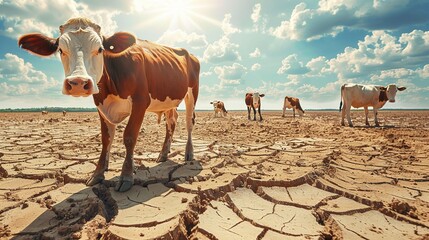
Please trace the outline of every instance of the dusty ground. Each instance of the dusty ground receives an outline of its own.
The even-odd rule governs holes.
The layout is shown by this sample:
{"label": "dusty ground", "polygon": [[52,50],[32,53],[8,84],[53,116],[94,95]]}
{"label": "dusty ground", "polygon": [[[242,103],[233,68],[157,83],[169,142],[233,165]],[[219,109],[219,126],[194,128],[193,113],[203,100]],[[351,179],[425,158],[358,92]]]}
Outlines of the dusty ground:
{"label": "dusty ground", "polygon": [[264,122],[247,121],[246,112],[231,112],[227,118],[213,118],[213,112],[197,112],[197,122],[194,133],[195,161],[184,163],[183,158],[186,135],[183,112],[180,116],[169,161],[159,164],[155,162],[165,134],[165,126],[156,124],[155,115],[149,114],[145,120],[135,153],[136,171],[135,187],[125,193],[118,193],[113,190],[125,154],[122,142],[123,125],[118,126],[107,179],[102,185],[88,187],[83,184],[94,169],[101,147],[98,115],[94,113],[69,113],[64,117],[59,113],[6,113],[0,114],[0,238],[31,239],[56,239],[61,238],[80,239],[151,239],[155,238],[172,239],[423,239],[429,239],[429,111],[383,112],[379,112],[382,128],[364,127],[363,112],[352,112],[356,128],[340,127],[339,112],[307,112],[303,118],[281,117],[281,112],[263,112]]}

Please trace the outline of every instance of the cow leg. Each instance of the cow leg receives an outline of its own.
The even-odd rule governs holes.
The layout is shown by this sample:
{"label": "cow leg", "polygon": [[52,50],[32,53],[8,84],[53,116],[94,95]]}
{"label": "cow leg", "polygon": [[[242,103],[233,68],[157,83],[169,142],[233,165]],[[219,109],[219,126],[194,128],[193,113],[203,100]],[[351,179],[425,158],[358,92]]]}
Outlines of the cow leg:
{"label": "cow leg", "polygon": [[295,108],[291,108],[293,109],[293,116],[295,119]]}
{"label": "cow leg", "polygon": [[347,119],[349,126],[349,127],[353,127],[353,125],[350,114],[351,109],[351,105],[345,104],[344,103],[345,112],[346,110]]}
{"label": "cow leg", "polygon": [[378,127],[380,126],[378,120],[378,109],[374,108],[373,109],[374,116],[375,126]]}
{"label": "cow leg", "polygon": [[189,88],[188,91],[187,95],[185,96],[185,100],[186,120],[186,126],[188,134],[188,138],[185,151],[185,161],[192,161],[194,156],[193,155],[192,131],[195,123],[195,103],[196,99],[194,97],[193,92],[191,88]]}
{"label": "cow leg", "polygon": [[256,121],[256,109],[252,106],[253,111],[254,115],[253,121]]}
{"label": "cow leg", "polygon": [[258,111],[260,117],[260,121],[264,120],[263,119],[261,114],[261,110],[259,109],[261,109],[259,106]]}
{"label": "cow leg", "polygon": [[346,110],[346,104],[344,104],[343,108],[341,110],[341,125],[344,126],[345,126],[345,122]]}
{"label": "cow leg", "polygon": [[247,105],[248,115],[248,120],[251,120],[250,115],[251,108],[248,106]]}
{"label": "cow leg", "polygon": [[133,154],[139,132],[143,121],[146,108],[144,103],[135,101],[133,104],[135,106],[143,106],[141,107],[133,107],[130,117],[124,132],[124,143],[126,150],[126,156],[123,164],[120,178],[118,183],[115,188],[115,190],[120,192],[124,192],[128,190],[133,186],[134,182],[133,174],[134,170],[134,163]]}
{"label": "cow leg", "polygon": [[173,134],[177,123],[178,114],[176,109],[171,109],[165,113],[166,119],[166,133],[165,138],[162,149],[157,160],[157,162],[164,162],[167,160],[171,145],[172,139]]}
{"label": "cow leg", "polygon": [[283,110],[282,117],[285,117],[286,107],[283,107]]}
{"label": "cow leg", "polygon": [[368,114],[369,110],[368,112],[368,107],[364,107],[365,113],[365,122],[366,126],[370,126],[368,119]]}
{"label": "cow leg", "polygon": [[108,168],[110,153],[111,146],[114,139],[116,125],[110,123],[102,117],[100,115],[101,127],[102,149],[96,168],[91,177],[87,180],[86,184],[89,186],[92,186],[105,180],[104,173]]}

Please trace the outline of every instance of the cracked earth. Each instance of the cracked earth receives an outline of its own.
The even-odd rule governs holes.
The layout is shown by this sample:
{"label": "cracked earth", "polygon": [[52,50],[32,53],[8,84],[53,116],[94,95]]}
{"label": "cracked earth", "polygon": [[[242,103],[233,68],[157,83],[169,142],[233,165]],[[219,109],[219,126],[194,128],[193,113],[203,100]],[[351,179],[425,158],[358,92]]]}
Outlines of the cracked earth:
{"label": "cracked earth", "polygon": [[134,158],[136,168],[134,187],[124,194],[113,191],[125,156],[122,138],[125,123],[118,126],[112,149],[109,170],[103,183],[92,187],[85,186],[85,182],[95,168],[101,148],[98,113],[68,113],[65,117],[60,113],[0,113],[0,239],[7,239],[271,239],[429,239],[429,111],[380,111],[381,128],[364,127],[363,112],[352,112],[355,128],[340,127],[340,114],[336,112],[309,112],[302,118],[289,116],[281,119],[281,112],[263,112],[264,122],[247,121],[246,112],[231,112],[227,118],[214,118],[212,112],[198,112],[193,135],[195,152],[195,161],[185,163],[183,154],[187,137],[183,112],[179,113],[179,120],[168,161],[161,163],[155,163],[165,135],[165,126],[156,124],[156,116],[148,113],[141,130]]}

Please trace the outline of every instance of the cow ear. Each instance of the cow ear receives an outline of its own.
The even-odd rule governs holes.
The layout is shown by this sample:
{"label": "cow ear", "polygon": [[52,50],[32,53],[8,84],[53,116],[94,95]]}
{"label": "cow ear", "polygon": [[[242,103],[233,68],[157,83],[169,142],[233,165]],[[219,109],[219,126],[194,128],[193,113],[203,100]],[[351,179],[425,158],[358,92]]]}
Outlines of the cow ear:
{"label": "cow ear", "polygon": [[32,53],[42,56],[49,56],[56,52],[58,48],[58,39],[48,37],[42,34],[28,34],[21,36],[18,40],[18,45],[22,48]]}
{"label": "cow ear", "polygon": [[385,91],[388,89],[385,87],[379,87],[380,90]]}
{"label": "cow ear", "polygon": [[108,38],[104,38],[103,41],[103,45],[104,49],[108,52],[115,53],[120,53],[122,52],[136,43],[136,41],[137,41],[135,36],[129,33],[125,32],[118,32]]}
{"label": "cow ear", "polygon": [[401,91],[406,90],[406,87],[400,87],[399,86],[398,91]]}
{"label": "cow ear", "polygon": [[263,97],[265,96],[265,94],[261,94],[258,96]]}

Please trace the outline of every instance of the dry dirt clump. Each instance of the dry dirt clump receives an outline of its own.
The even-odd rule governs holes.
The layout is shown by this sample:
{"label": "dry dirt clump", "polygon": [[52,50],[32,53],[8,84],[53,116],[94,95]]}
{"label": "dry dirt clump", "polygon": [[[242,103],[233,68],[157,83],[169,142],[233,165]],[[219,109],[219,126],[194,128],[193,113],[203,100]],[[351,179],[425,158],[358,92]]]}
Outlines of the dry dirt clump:
{"label": "dry dirt clump", "polygon": [[391,204],[390,205],[391,209],[396,212],[404,215],[408,215],[413,218],[418,219],[418,214],[416,213],[417,209],[416,207],[412,206],[408,203],[404,201],[401,201],[397,199],[393,199]]}
{"label": "dry dirt clump", "polygon": [[98,113],[68,113],[65,117],[60,113],[50,113],[48,117],[35,113],[0,113],[0,216],[0,239],[429,239],[429,144],[429,111],[380,111],[379,116],[382,127],[366,127],[362,112],[353,112],[356,127],[340,127],[340,113],[325,111],[307,111],[303,117],[281,116],[281,111],[263,111],[263,122],[247,120],[247,112],[230,111],[227,117],[214,117],[212,112],[197,112],[193,136],[195,161],[183,162],[187,136],[184,112],[180,112],[168,160],[161,163],[155,162],[165,138],[165,124],[157,124],[157,115],[147,114],[135,148],[134,161],[135,166],[134,186],[125,193],[115,192],[114,187],[118,180],[126,153],[122,139],[126,121],[118,125],[109,160],[109,168],[102,183],[88,188],[85,183],[95,169],[101,150],[100,129],[93,124],[99,122]]}

